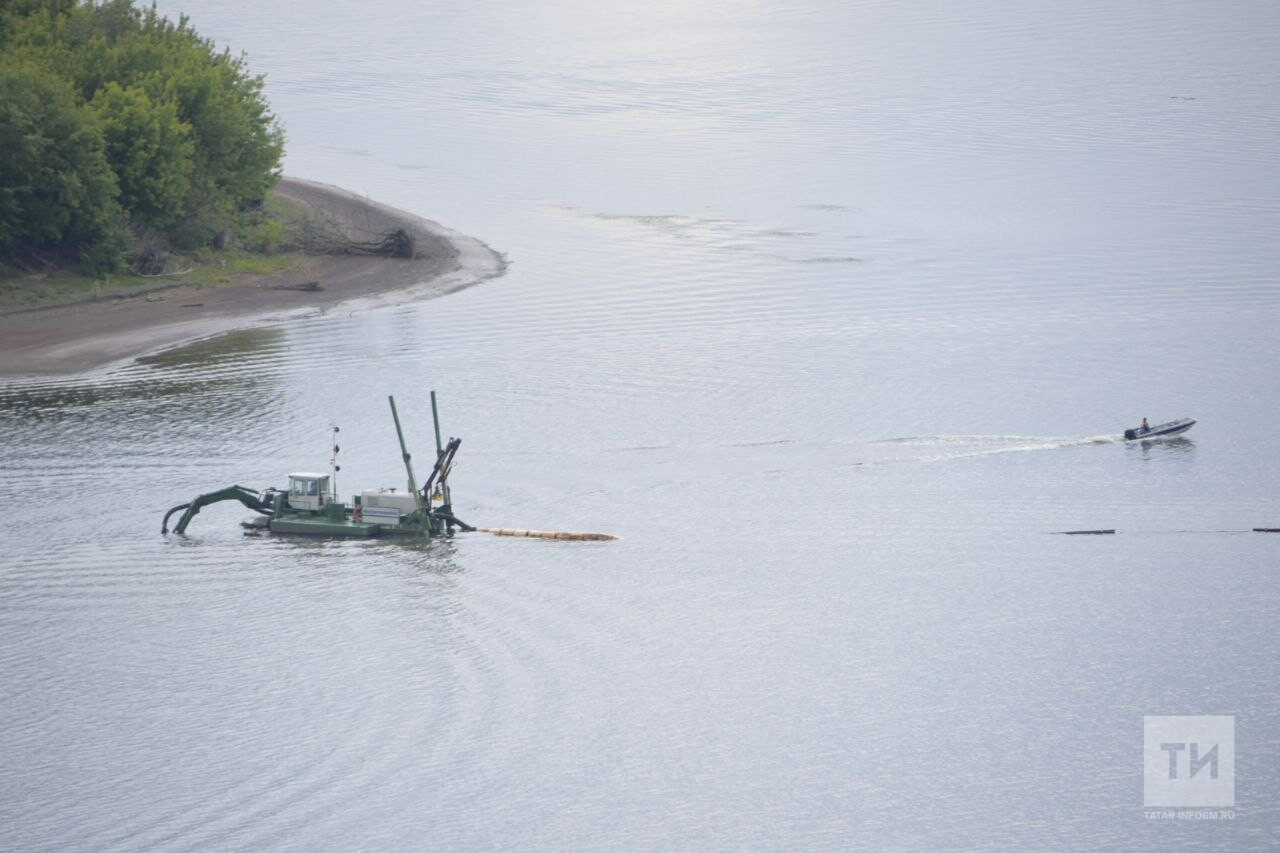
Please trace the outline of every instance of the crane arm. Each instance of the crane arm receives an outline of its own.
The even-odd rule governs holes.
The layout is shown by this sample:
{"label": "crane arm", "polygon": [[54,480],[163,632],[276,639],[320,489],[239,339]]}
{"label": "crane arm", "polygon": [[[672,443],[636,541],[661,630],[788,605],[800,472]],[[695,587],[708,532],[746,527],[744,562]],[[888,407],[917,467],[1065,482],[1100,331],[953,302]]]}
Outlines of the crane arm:
{"label": "crane arm", "polygon": [[222,501],[235,500],[252,510],[265,514],[272,514],[271,504],[256,492],[244,486],[234,485],[217,491],[200,495],[189,503],[175,506],[167,512],[162,523],[162,534],[168,534],[168,521],[172,515],[180,510],[185,510],[173,529],[173,533],[182,534],[196,514],[205,506]]}

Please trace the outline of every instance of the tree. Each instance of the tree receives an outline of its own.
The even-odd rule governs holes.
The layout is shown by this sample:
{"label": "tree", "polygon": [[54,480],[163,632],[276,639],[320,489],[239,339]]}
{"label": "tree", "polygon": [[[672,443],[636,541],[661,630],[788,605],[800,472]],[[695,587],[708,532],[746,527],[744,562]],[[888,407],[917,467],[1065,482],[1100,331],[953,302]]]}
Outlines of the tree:
{"label": "tree", "polygon": [[[86,98],[94,98],[108,80],[129,88],[141,89],[156,104],[173,104],[179,121],[189,128],[192,143],[187,193],[180,210],[173,209],[174,221],[203,225],[206,232],[223,228],[245,207],[260,202],[278,179],[284,137],[263,96],[263,78],[249,75],[242,57],[234,57],[227,51],[217,52],[212,43],[196,34],[185,17],[175,24],[159,16],[154,8],[138,13],[127,0],[80,9],[93,23],[82,51],[96,61],[83,64],[78,80]],[[131,28],[122,23],[127,18],[134,22]]]}
{"label": "tree", "polygon": [[[189,248],[230,229],[244,211],[262,201],[279,176],[284,136],[264,97],[262,77],[250,75],[243,61],[197,35],[184,17],[176,24],[160,16],[154,7],[139,11],[130,0],[0,0],[0,54],[7,76],[0,94],[0,141],[7,146],[0,156],[0,254],[73,246],[83,253],[94,247],[101,249],[118,238],[122,216],[136,228]],[[35,166],[61,157],[67,160],[65,171]]]}
{"label": "tree", "polygon": [[119,182],[120,202],[136,224],[162,229],[172,224],[183,212],[188,199],[195,147],[190,126],[179,120],[175,103],[154,102],[141,87],[124,88],[113,80],[99,90],[90,105],[99,119],[104,137],[106,154]]}
{"label": "tree", "polygon": [[85,261],[90,272],[112,271],[118,263],[118,251],[123,245],[123,212],[118,203],[118,185],[106,155],[102,134],[92,111],[78,103],[68,82],[31,64],[0,63],[0,254],[11,257],[18,252],[71,252]]}

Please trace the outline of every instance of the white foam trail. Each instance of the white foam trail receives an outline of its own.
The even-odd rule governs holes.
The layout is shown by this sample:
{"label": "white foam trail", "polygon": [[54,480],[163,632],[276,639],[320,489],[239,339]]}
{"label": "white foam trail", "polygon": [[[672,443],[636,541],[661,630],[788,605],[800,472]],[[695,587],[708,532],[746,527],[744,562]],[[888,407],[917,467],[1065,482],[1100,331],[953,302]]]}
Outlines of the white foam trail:
{"label": "white foam trail", "polygon": [[1011,453],[1059,450],[1087,446],[1119,443],[1124,440],[1121,436],[1106,434],[1101,435],[1078,437],[1046,437],[1015,435],[940,435],[896,438],[879,441],[872,444],[948,448],[956,450],[913,457],[911,461],[933,462]]}

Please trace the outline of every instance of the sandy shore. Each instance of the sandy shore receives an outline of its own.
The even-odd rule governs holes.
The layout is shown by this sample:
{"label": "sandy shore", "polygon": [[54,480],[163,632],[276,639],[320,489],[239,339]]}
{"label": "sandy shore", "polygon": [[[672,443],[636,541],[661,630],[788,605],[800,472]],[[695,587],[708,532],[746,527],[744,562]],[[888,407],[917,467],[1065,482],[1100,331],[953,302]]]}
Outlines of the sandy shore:
{"label": "sandy shore", "polygon": [[380,204],[336,187],[285,177],[274,192],[341,226],[354,240],[376,239],[396,227],[404,228],[414,239],[415,257],[406,259],[361,256],[321,256],[311,269],[268,277],[256,275],[231,284],[212,287],[173,286],[125,297],[112,297],[46,308],[0,314],[0,376],[51,375],[75,373],[237,329],[272,324],[321,313],[340,304],[347,310],[440,296],[502,274],[506,262],[485,244],[426,219]]}

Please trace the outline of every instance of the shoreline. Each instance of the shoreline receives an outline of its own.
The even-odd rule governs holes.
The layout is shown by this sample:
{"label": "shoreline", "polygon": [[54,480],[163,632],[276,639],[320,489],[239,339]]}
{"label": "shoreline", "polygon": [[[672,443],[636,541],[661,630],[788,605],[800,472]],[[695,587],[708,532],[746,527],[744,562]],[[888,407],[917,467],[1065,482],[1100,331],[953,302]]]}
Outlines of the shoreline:
{"label": "shoreline", "polygon": [[401,227],[414,238],[413,258],[345,255],[313,256],[315,265],[271,275],[248,274],[232,283],[209,287],[173,284],[136,293],[0,314],[0,379],[65,376],[105,367],[237,330],[267,326],[316,315],[336,307],[357,310],[441,296],[501,275],[507,266],[504,258],[485,244],[425,218],[374,201],[330,184],[283,177],[272,192],[339,226],[350,237],[363,240]]}

